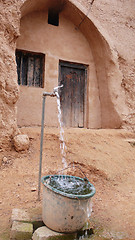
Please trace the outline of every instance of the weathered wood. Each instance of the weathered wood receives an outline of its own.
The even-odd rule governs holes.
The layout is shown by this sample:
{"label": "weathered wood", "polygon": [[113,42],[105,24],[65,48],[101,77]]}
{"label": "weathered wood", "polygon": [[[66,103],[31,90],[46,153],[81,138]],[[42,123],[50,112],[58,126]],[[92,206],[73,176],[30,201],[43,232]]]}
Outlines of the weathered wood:
{"label": "weathered wood", "polygon": [[16,50],[16,58],[17,66],[18,80],[18,84],[21,85],[25,85],[39,87],[43,87],[44,69],[45,55],[40,53],[34,53],[26,51],[18,50]]}
{"label": "weathered wood", "polygon": [[35,60],[34,65],[34,86],[38,87],[38,86],[42,85],[40,83],[40,57],[38,56],[36,56],[34,60]]}
{"label": "weathered wood", "polygon": [[63,84],[63,89],[62,87],[60,95],[62,111],[64,125],[66,126],[79,127],[84,127],[84,103],[85,97],[84,99],[85,85],[85,74],[86,66],[78,64],[72,64],[65,62],[61,62],[60,65],[60,72],[59,85]]}
{"label": "weathered wood", "polygon": [[16,53],[16,59],[17,67],[18,81],[19,86],[20,84],[20,74],[21,60],[21,55],[19,52],[17,55]]}
{"label": "weathered wood", "polygon": [[83,127],[84,125],[84,96],[85,82],[85,72],[83,72],[85,71],[81,72],[80,77],[80,104],[79,108],[80,106],[79,111],[79,127]]}
{"label": "weathered wood", "polygon": [[34,77],[33,79],[34,71],[34,58],[32,55],[30,58],[29,56],[28,63],[28,69],[27,78],[28,84],[29,86],[33,86],[34,84]]}
{"label": "weathered wood", "polygon": [[22,85],[27,85],[27,79],[28,65],[28,58],[26,54],[24,54],[22,55],[21,66],[21,81]]}

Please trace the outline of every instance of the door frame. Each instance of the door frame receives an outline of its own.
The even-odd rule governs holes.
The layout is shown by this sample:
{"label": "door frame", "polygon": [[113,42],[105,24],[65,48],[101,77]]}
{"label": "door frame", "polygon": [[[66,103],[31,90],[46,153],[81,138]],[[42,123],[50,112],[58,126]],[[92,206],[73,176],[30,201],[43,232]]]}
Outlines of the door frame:
{"label": "door frame", "polygon": [[62,60],[59,60],[59,72],[58,85],[60,84],[61,74],[61,68],[62,66],[72,68],[82,69],[85,70],[85,81],[84,96],[84,128],[87,128],[88,120],[87,122],[88,116],[88,110],[87,112],[88,108],[87,106],[88,102],[88,99],[87,94],[88,96],[87,92],[88,94],[88,85],[87,87],[88,80],[87,82],[88,70],[89,66],[88,65],[75,62],[66,61]]}

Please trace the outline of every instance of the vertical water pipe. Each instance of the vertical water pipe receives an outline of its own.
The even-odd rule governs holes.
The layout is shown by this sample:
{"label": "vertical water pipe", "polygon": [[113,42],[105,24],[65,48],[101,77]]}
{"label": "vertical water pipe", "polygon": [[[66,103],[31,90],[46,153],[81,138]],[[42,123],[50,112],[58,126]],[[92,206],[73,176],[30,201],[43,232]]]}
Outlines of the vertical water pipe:
{"label": "vertical water pipe", "polygon": [[45,110],[45,104],[46,96],[56,97],[54,96],[56,96],[55,91],[55,89],[52,93],[44,92],[43,95],[42,109],[42,113],[41,126],[41,133],[40,148],[40,156],[39,167],[39,171],[38,186],[38,200],[40,200],[40,196],[41,184],[41,180],[42,164],[42,160],[43,144],[43,140],[44,130],[44,126]]}

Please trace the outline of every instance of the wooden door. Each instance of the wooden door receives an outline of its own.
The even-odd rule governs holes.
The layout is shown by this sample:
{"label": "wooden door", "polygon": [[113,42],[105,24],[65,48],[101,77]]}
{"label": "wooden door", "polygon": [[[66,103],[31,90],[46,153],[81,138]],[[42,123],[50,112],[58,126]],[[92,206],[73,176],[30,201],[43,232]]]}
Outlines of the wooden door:
{"label": "wooden door", "polygon": [[60,89],[60,97],[62,113],[62,121],[63,119],[64,126],[73,127],[84,127],[85,104],[86,92],[86,66],[78,64],[73,64],[66,62],[60,62],[60,70],[59,85],[63,85],[63,88]]}

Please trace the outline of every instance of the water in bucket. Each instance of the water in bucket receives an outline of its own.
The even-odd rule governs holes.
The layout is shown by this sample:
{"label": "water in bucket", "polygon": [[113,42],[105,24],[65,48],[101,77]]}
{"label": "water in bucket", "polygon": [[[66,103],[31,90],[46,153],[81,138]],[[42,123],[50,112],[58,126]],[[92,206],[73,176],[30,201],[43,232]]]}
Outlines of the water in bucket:
{"label": "water in bucket", "polygon": [[47,184],[48,184],[52,187],[58,190],[69,194],[78,195],[83,195],[90,194],[92,191],[92,187],[88,181],[87,179],[77,178],[69,176],[55,176],[55,175],[51,177],[50,178]]}

